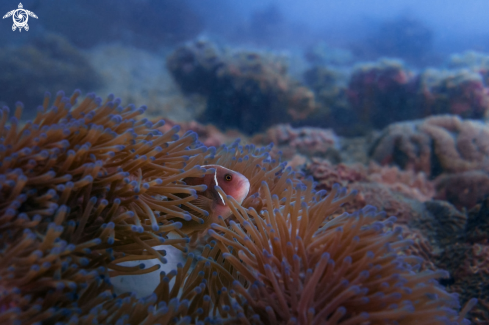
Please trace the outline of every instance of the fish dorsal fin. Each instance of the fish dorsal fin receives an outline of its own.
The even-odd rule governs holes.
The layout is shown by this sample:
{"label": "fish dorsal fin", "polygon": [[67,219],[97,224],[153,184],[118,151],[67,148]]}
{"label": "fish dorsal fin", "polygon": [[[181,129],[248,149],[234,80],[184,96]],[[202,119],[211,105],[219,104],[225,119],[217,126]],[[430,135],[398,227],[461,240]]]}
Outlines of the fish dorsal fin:
{"label": "fish dorsal fin", "polygon": [[[214,175],[214,179],[216,186],[219,186],[217,179],[217,168]],[[226,205],[224,200],[222,196],[218,191],[217,193],[219,196],[224,206],[225,205]]]}

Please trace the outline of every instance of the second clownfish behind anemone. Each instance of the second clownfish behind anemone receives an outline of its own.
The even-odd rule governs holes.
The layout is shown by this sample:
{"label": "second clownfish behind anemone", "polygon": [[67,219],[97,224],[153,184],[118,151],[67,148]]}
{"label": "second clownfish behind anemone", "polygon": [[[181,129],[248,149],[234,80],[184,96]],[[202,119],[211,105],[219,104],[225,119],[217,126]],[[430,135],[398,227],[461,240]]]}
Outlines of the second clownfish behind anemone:
{"label": "second clownfish behind anemone", "polygon": [[189,177],[182,180],[188,185],[207,185],[206,191],[199,192],[196,199],[190,202],[201,209],[207,211],[208,215],[197,214],[195,211],[188,211],[190,212],[203,220],[203,222],[199,222],[194,220],[177,220],[183,224],[181,230],[184,234],[192,235],[197,235],[210,228],[210,225],[217,222],[219,216],[225,219],[229,217],[232,213],[230,207],[226,205],[221,195],[214,187],[219,186],[226,194],[231,196],[240,203],[246,198],[249,192],[250,186],[249,180],[245,176],[240,173],[218,165],[206,165],[202,168],[210,169],[214,169],[213,173],[207,174],[203,177]]}

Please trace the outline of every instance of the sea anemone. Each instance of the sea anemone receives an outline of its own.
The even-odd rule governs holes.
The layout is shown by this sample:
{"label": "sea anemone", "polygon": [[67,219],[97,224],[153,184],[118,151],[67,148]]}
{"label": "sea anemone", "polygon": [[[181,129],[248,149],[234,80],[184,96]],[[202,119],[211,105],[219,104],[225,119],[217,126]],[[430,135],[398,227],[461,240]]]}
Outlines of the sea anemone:
{"label": "sea anemone", "polygon": [[[190,210],[198,208],[189,203],[203,186],[188,186],[180,181],[184,177],[202,177],[207,171],[199,166],[205,157],[206,147],[196,145],[196,134],[189,132],[179,139],[176,135],[178,126],[163,134],[157,129],[164,121],[154,124],[145,119],[136,119],[146,108],[120,107],[120,101],[111,96],[104,102],[90,93],[80,104],[76,105],[78,90],[69,99],[59,92],[50,108],[48,93],[34,120],[21,125],[19,121],[23,105],[18,103],[13,116],[9,118],[9,108],[0,109],[0,237],[0,307],[3,311],[0,320],[19,320],[26,323],[61,319],[72,313],[86,313],[105,299],[104,292],[111,288],[108,275],[140,274],[157,270],[158,266],[147,269],[119,266],[122,261],[158,258],[164,262],[164,252],[151,248],[164,243],[167,233],[181,227],[181,223],[168,221],[166,217],[190,219],[194,216],[179,207],[185,204]],[[167,243],[183,250],[188,238],[166,240]],[[175,195],[181,193],[189,194],[189,198],[177,199]],[[85,301],[90,307],[81,307]]]}
{"label": "sea anemone", "polygon": [[265,323],[272,324],[296,323],[301,324],[360,324],[372,322],[382,324],[430,324],[461,323],[463,317],[458,316],[454,309],[458,307],[458,296],[446,292],[435,280],[447,276],[446,271],[418,272],[417,268],[422,261],[419,257],[400,255],[401,250],[412,244],[410,240],[402,240],[400,228],[391,229],[395,218],[387,218],[370,205],[353,214],[344,214],[326,222],[327,217],[349,198],[337,187],[327,196],[321,199],[321,193],[311,194],[304,185],[294,186],[289,180],[283,195],[273,195],[267,183],[262,183],[260,192],[266,203],[263,210],[245,209],[228,196],[225,203],[232,206],[236,220],[228,223],[213,224],[209,233],[215,240],[222,253],[218,260],[223,260],[230,279],[235,278],[231,285],[234,291],[244,296],[249,304]]}
{"label": "sea anemone", "polygon": [[[275,323],[297,323],[360,324],[370,321],[386,324],[403,323],[440,323],[446,320],[460,324],[472,300],[459,316],[456,312],[457,297],[442,290],[435,280],[445,272],[420,273],[415,269],[420,259],[399,254],[411,241],[400,238],[399,230],[391,229],[393,220],[369,207],[351,215],[334,216],[339,207],[353,196],[336,186],[326,197],[324,191],[314,192],[315,183],[310,179],[303,180],[282,162],[269,158],[270,147],[240,146],[238,141],[230,147],[208,148],[198,142],[195,133],[189,132],[177,138],[178,126],[162,134],[158,129],[164,122],[153,123],[136,117],[144,112],[144,108],[120,107],[120,101],[111,96],[104,102],[91,93],[77,105],[78,91],[68,98],[60,91],[50,107],[48,95],[34,120],[21,125],[19,121],[23,106],[19,102],[10,120],[8,108],[3,108],[0,113],[0,322],[10,324],[65,323],[69,324],[238,323],[246,324]],[[179,230],[179,219],[201,221],[195,216],[207,213],[191,203],[205,186],[190,186],[181,181],[187,177],[201,177],[210,172],[201,165],[218,164],[240,172],[251,181],[250,194],[240,205],[217,188],[234,213],[232,217],[211,226],[208,243],[195,258],[189,253],[185,262],[172,271],[160,273],[160,282],[151,295],[140,299],[130,292],[115,296],[109,277],[121,275],[136,275],[158,270],[159,264],[146,269],[143,263],[132,267],[119,265],[127,261],[142,261],[156,258],[165,263],[165,251],[155,247],[170,244],[186,253],[188,240]],[[181,235],[169,237],[170,232]]]}

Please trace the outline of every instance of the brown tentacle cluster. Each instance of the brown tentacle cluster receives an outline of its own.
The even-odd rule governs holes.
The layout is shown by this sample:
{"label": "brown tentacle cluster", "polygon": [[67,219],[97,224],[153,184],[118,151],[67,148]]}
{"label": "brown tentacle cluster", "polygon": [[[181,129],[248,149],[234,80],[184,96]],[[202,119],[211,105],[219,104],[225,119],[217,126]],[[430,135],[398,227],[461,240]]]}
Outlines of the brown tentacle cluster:
{"label": "brown tentacle cluster", "polygon": [[[442,323],[446,321],[463,324],[463,317],[473,301],[458,316],[455,311],[457,299],[439,287],[434,279],[444,276],[442,272],[418,272],[415,266],[420,259],[398,254],[411,241],[402,239],[398,230],[390,230],[392,221],[368,208],[354,214],[332,217],[341,205],[354,195],[335,186],[329,194],[314,191],[315,183],[296,174],[282,163],[269,157],[270,147],[260,148],[235,144],[215,150],[201,145],[193,132],[177,138],[177,126],[162,134],[158,129],[162,124],[138,118],[145,108],[121,107],[120,101],[111,96],[105,102],[91,94],[76,105],[77,93],[68,98],[59,92],[51,107],[48,95],[35,120],[20,125],[22,105],[18,105],[12,118],[4,107],[0,113],[0,323],[11,324],[65,323],[70,324],[210,324],[218,322],[225,324],[362,324],[369,321],[381,324]],[[156,246],[173,246],[185,252],[188,240],[179,230],[182,224],[171,220],[191,220],[203,212],[191,202],[204,187],[187,185],[182,180],[187,177],[202,177],[208,172],[200,165],[217,164],[240,172],[251,181],[250,194],[240,205],[221,191],[225,201],[232,209],[233,217],[212,225],[209,241],[197,258],[188,253],[186,262],[173,271],[160,273],[160,282],[151,296],[139,298],[129,292],[115,296],[109,276],[144,274],[159,269],[158,264],[145,270],[143,265],[121,267],[122,262],[155,259],[165,262],[165,251]],[[169,237],[170,232],[181,235]]]}
{"label": "brown tentacle cluster", "polygon": [[[121,261],[157,258],[165,262],[165,252],[152,249],[164,241],[168,233],[181,227],[181,223],[167,221],[169,217],[187,219],[193,217],[179,205],[192,206],[189,202],[202,187],[188,186],[181,182],[182,177],[202,176],[207,172],[200,165],[208,148],[195,146],[196,136],[190,132],[180,139],[176,138],[177,127],[163,134],[156,129],[163,123],[152,123],[136,117],[144,112],[144,108],[121,107],[119,101],[111,96],[104,102],[90,94],[77,105],[78,91],[68,98],[60,91],[51,107],[47,95],[35,118],[22,126],[19,122],[23,105],[18,104],[12,118],[7,108],[0,109],[0,233],[0,306],[4,311],[0,320],[18,319],[27,324],[48,319],[57,319],[69,313],[78,313],[73,304],[93,306],[98,305],[91,299],[111,289],[108,275],[141,274],[157,270],[158,266],[145,269],[119,266]],[[168,243],[185,250],[186,238],[170,239]],[[188,193],[190,198],[174,200],[176,193]],[[91,307],[81,307],[81,314],[90,311]],[[50,306],[64,307],[56,310]]]}
{"label": "brown tentacle cluster", "polygon": [[410,240],[404,240],[400,235],[400,229],[391,230],[393,221],[369,206],[352,215],[344,214],[330,221],[325,219],[352,195],[343,195],[338,186],[322,200],[318,193],[311,196],[304,185],[295,186],[289,181],[283,195],[273,195],[267,183],[263,181],[260,191],[266,204],[260,212],[252,208],[246,209],[228,196],[225,203],[232,205],[236,222],[215,224],[209,232],[222,252],[220,259],[229,273],[228,278],[234,278],[233,289],[243,295],[265,323],[282,324],[292,321],[299,324],[360,324],[371,322],[382,324],[411,324],[415,322],[441,324],[447,321],[460,323],[463,317],[447,314],[447,308],[458,306],[457,297],[446,292],[433,280],[447,276],[445,271],[416,272],[416,265],[423,261],[417,257],[400,255],[401,250],[412,244]]}

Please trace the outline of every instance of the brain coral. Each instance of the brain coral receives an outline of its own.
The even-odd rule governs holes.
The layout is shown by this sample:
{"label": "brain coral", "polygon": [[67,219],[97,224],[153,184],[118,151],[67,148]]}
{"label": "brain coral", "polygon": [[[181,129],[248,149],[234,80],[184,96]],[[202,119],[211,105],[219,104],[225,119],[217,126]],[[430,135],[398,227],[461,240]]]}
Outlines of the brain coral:
{"label": "brain coral", "polygon": [[451,115],[439,115],[420,120],[393,124],[386,128],[371,148],[370,153],[372,158],[382,164],[395,164],[402,168],[425,172],[428,176],[433,178],[444,172],[459,172],[473,170],[488,170],[489,148],[489,127],[485,123],[474,120],[463,120],[457,116]]}
{"label": "brain coral", "polygon": [[[1,109],[0,126],[0,260],[0,322],[7,324],[155,324],[189,324],[236,323],[246,324],[295,323],[361,324],[370,321],[380,324],[425,324],[466,323],[463,317],[474,301],[457,315],[458,299],[441,288],[435,279],[445,276],[444,272],[417,272],[418,258],[399,255],[400,249],[410,245],[410,240],[401,239],[399,229],[391,229],[392,221],[370,208],[328,220],[341,204],[352,197],[336,185],[328,195],[313,191],[313,180],[300,181],[291,169],[284,169],[284,164],[269,157],[270,147],[260,149],[236,144],[216,150],[202,146],[191,132],[177,139],[177,126],[164,133],[156,129],[162,125],[138,117],[145,108],[123,107],[112,95],[105,102],[91,94],[77,105],[78,91],[68,98],[60,91],[50,107],[48,95],[35,119],[22,125],[18,122],[23,107],[19,103],[11,117],[8,108]],[[250,194],[240,206],[218,188],[225,201],[232,208],[234,217],[211,226],[209,243],[195,258],[189,253],[186,262],[173,271],[160,273],[160,282],[151,295],[139,298],[130,293],[115,295],[109,277],[126,274],[134,275],[157,270],[158,265],[144,270],[144,264],[125,268],[120,262],[158,258],[165,263],[165,251],[154,247],[171,245],[185,251],[188,237],[167,237],[170,232],[180,234],[181,223],[170,221],[197,219],[194,214],[205,215],[192,201],[203,186],[190,186],[181,181],[186,177],[201,177],[213,171],[200,166],[212,163],[225,166],[242,173],[251,181]]]}

